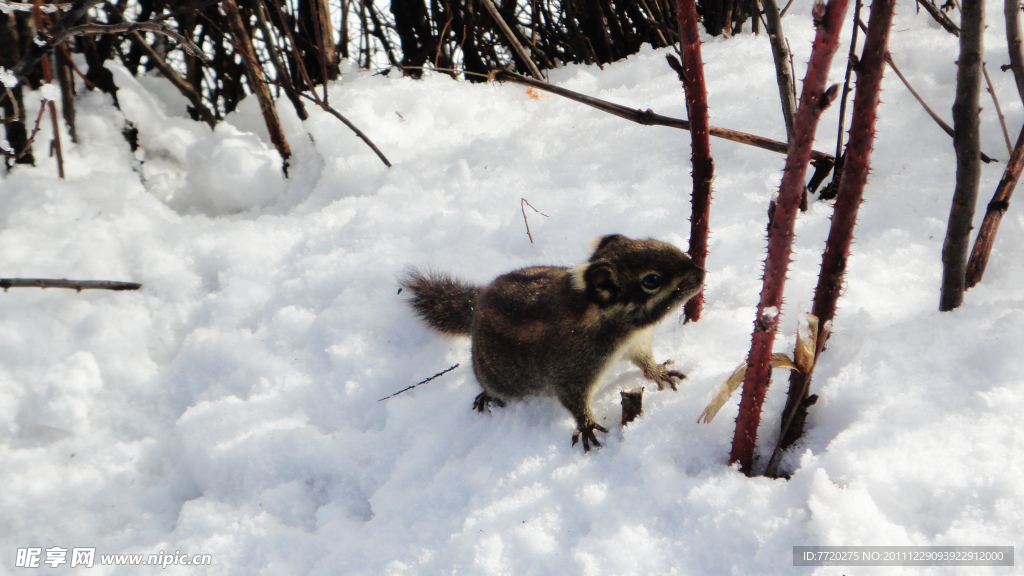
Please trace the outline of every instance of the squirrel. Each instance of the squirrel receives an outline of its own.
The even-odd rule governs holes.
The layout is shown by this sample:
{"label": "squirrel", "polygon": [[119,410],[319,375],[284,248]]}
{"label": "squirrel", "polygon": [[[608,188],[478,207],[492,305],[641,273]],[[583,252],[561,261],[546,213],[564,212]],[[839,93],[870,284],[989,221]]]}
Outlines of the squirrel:
{"label": "squirrel", "polygon": [[590,401],[608,368],[619,359],[627,359],[641,369],[645,377],[657,383],[659,390],[675,386],[685,375],[654,360],[652,349],[654,325],[701,290],[706,272],[692,262],[689,256],[670,244],[651,239],[633,240],[621,235],[609,235],[596,240],[590,260],[575,267],[533,266],[502,275],[486,286],[476,286],[440,273],[423,274],[412,268],[400,285],[412,293],[410,305],[429,327],[445,335],[470,336],[473,372],[483,389],[472,405],[479,412],[489,411],[491,402],[501,407],[508,401],[546,392],[554,394],[575,419],[577,427],[572,436],[573,447],[582,436],[584,452],[601,445],[593,431],[609,431],[594,420]]}

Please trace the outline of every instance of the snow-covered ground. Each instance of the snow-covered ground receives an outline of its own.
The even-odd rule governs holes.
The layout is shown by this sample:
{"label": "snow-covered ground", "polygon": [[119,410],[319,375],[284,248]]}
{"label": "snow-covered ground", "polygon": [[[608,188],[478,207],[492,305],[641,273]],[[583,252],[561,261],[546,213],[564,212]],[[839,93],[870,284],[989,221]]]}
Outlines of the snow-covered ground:
{"label": "snow-covered ground", "polygon": [[[395,290],[406,265],[440,268],[477,282],[531,264],[576,264],[588,257],[588,239],[609,233],[658,238],[685,248],[689,231],[689,137],[684,131],[639,126],[556,97],[509,85],[472,84],[437,75],[417,82],[350,70],[332,89],[331,102],[365,131],[395,164],[389,170],[335,118],[316,110],[301,124],[283,100],[280,107],[295,156],[286,181],[252,98],[215,131],[186,117],[184,101],[161,78],[134,78],[116,67],[122,112],[95,91],[78,97],[78,144],[65,143],[66,181],[37,145],[38,164],[0,177],[0,276],[129,280],[144,284],[140,292],[11,289],[0,303],[0,573],[34,573],[15,566],[18,548],[94,547],[97,574],[154,574],[157,567],[99,566],[107,554],[210,554],[211,566],[169,568],[179,574],[593,574],[1011,574],[1020,568],[793,568],[795,545],[1024,545],[1024,354],[1024,213],[1014,204],[1003,221],[986,277],[956,313],[937,313],[941,246],[955,178],[952,144],[892,74],[887,74],[870,181],[833,337],[818,367],[806,439],[786,458],[792,479],[747,478],[727,464],[738,394],[709,426],[695,421],[715,389],[746,356],[759,288],[767,205],[780,178],[783,156],[714,139],[716,169],[705,317],[685,327],[675,314],[658,327],[654,351],[689,374],[678,392],[648,391],[642,418],[619,428],[619,390],[646,383],[637,369],[622,363],[596,396],[595,413],[610,429],[602,449],[585,455],[569,444],[573,420],[554,400],[540,397],[480,416],[469,409],[479,389],[469,367],[469,343],[438,337],[419,324]],[[704,43],[712,124],[778,138],[784,134],[767,38],[745,35]],[[604,69],[571,65],[550,74],[559,86],[665,115],[686,116],[679,82],[659,51],[648,50]],[[906,2],[899,6],[890,44],[894,59],[934,108],[948,118],[954,92],[957,41]],[[815,202],[800,218],[778,351],[792,351],[798,308],[810,306],[831,206]],[[990,6],[986,58],[1013,136],[1024,119],[1010,73],[997,71],[1007,61],[1000,5]],[[811,45],[810,3],[799,0],[785,20],[799,78]],[[775,439],[787,378],[777,371],[761,431],[762,456]],[[991,103],[984,94],[983,149],[1004,161],[1008,155]],[[823,118],[816,148],[834,150],[838,106]],[[987,203],[1005,164],[985,165],[979,205]],[[141,150],[134,158],[121,134],[125,116],[139,127]],[[458,363],[457,370],[385,402],[381,398]],[[535,244],[526,237],[520,198],[548,216],[527,211]],[[841,82],[844,58],[837,57],[831,78]]]}

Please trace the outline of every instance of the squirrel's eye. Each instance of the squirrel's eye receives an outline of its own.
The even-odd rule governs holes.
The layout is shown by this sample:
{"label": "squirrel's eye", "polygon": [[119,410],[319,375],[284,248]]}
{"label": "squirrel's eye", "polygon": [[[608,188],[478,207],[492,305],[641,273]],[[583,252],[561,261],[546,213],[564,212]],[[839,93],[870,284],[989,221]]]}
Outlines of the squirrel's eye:
{"label": "squirrel's eye", "polygon": [[654,290],[658,288],[662,285],[662,277],[655,273],[650,273],[642,278],[641,283],[644,288],[648,290]]}

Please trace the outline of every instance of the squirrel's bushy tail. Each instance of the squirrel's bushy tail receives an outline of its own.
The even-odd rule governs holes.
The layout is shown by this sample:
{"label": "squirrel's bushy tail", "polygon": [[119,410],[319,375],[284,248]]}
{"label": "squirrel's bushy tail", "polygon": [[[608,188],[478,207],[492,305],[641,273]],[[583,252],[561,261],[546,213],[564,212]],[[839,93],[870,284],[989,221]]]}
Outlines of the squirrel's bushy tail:
{"label": "squirrel's bushy tail", "polygon": [[412,268],[401,281],[402,288],[412,293],[410,304],[417,313],[432,328],[440,332],[451,335],[469,335],[475,302],[482,288],[453,278],[445,274],[431,272],[426,275]]}

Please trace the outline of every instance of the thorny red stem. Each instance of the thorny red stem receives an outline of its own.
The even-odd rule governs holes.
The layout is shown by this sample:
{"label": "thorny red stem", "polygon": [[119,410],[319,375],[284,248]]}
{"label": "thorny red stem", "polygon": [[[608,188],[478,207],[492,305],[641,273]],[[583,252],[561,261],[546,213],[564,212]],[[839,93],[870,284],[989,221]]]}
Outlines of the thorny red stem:
{"label": "thorny red stem", "polygon": [[[749,476],[752,472],[753,457],[762,406],[770,379],[770,358],[778,324],[778,316],[791,254],[795,220],[804,187],[804,179],[816,128],[822,112],[838,94],[838,85],[825,90],[830,65],[839,45],[839,35],[849,0],[829,0],[828,4],[816,3],[812,12],[817,30],[805,78],[781,185],[768,234],[768,251],[765,263],[761,297],[758,305],[736,427],[730,458],[730,462],[739,462],[741,470]],[[765,314],[770,309],[774,314]]]}
{"label": "thorny red stem", "polygon": [[[689,120],[691,124],[692,201],[691,228],[689,247],[689,255],[697,266],[704,268],[707,255],[711,193],[714,167],[710,149],[708,104],[698,28],[695,0],[678,0],[678,20],[682,50],[683,81]],[[698,321],[702,312],[703,296],[703,290],[684,304],[685,322]]]}

